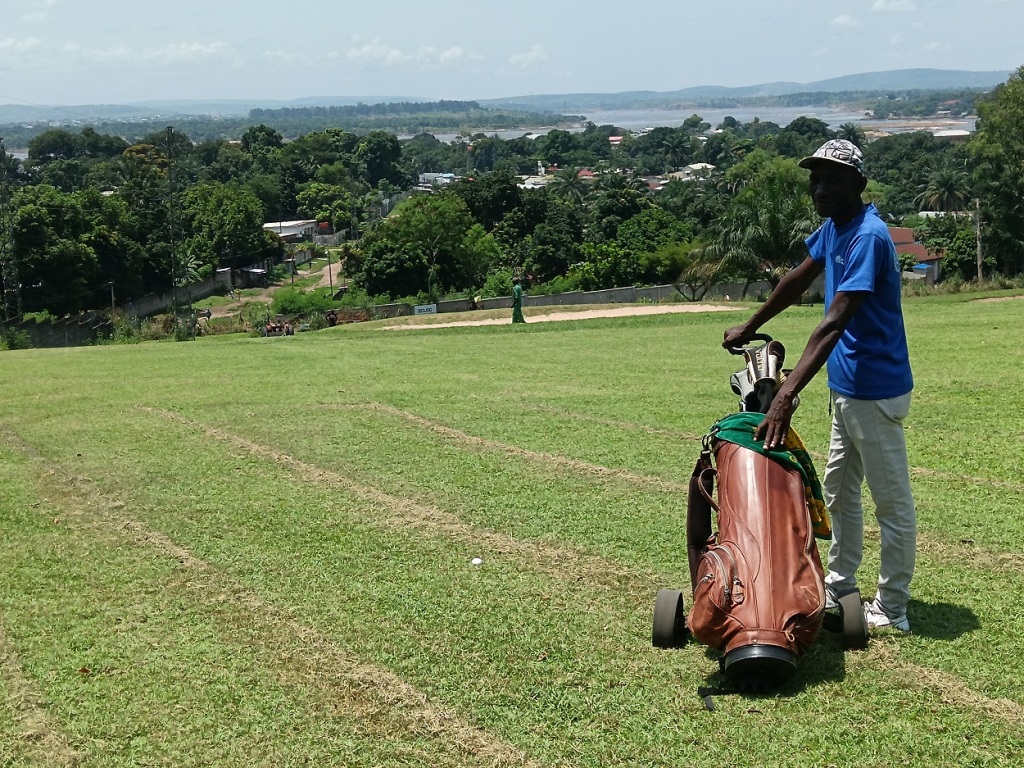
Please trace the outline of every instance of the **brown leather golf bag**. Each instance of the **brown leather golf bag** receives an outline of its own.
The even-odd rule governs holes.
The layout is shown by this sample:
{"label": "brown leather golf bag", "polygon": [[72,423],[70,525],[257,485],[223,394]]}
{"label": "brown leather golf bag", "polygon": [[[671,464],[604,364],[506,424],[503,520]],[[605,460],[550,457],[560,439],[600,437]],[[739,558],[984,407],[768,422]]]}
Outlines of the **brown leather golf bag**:
{"label": "brown leather golf bag", "polygon": [[760,333],[753,339],[764,344],[728,350],[745,357],[746,367],[732,376],[729,385],[739,397],[740,412],[723,417],[707,435],[689,484],[686,537],[693,603],[687,617],[682,590],[660,589],[656,600],[651,642],[659,648],[682,646],[688,634],[723,653],[721,670],[743,690],[775,685],[794,672],[798,659],[815,639],[821,626],[841,634],[844,649],[864,648],[869,636],[857,589],[838,595],[838,614],[825,614],[824,575],[815,540],[815,519],[821,536],[828,536],[828,522],[814,468],[794,431],[792,447],[768,453],[755,437],[757,427],[785,378],[783,345]]}
{"label": "brown leather golf bag", "polygon": [[[723,652],[723,673],[741,685],[774,685],[789,676],[796,668],[797,660],[814,641],[821,626],[825,603],[823,569],[819,558],[800,473],[760,453],[737,444],[711,438],[710,448],[702,453],[691,480],[687,524],[687,544],[694,601],[686,622],[694,638]],[[712,530],[712,509],[717,513],[717,533]],[[710,491],[717,477],[717,503]],[[712,467],[711,452],[717,468]]]}

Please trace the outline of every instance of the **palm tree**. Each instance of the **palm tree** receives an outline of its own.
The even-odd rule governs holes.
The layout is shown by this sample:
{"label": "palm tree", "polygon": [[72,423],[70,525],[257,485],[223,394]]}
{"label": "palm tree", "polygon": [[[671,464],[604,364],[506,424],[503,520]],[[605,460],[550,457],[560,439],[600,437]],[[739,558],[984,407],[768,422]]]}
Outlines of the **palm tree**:
{"label": "palm tree", "polygon": [[837,138],[846,139],[859,147],[863,148],[866,142],[866,135],[864,129],[855,123],[851,122],[841,124],[837,133]]}
{"label": "palm tree", "polygon": [[971,198],[969,187],[969,177],[965,172],[955,168],[942,168],[932,173],[927,182],[919,188],[920,192],[914,200],[919,206],[919,210],[950,211],[962,211],[967,203]]}
{"label": "palm tree", "polygon": [[785,273],[806,257],[805,239],[819,223],[810,198],[805,190],[785,183],[781,177],[767,176],[763,183],[746,188],[733,200],[718,235],[704,250],[705,255],[716,265],[719,275],[732,275],[753,280],[765,280],[774,288]]}
{"label": "palm tree", "polygon": [[677,169],[685,165],[692,156],[694,151],[692,138],[680,129],[666,136],[661,147],[665,154],[666,159],[668,163],[673,169]]}
{"label": "palm tree", "polygon": [[568,167],[556,172],[547,187],[553,194],[561,199],[576,203],[582,203],[587,195],[587,183],[580,175],[581,168],[577,167]]}
{"label": "palm tree", "polygon": [[635,173],[622,173],[610,172],[601,175],[597,182],[597,188],[602,192],[631,190],[638,193],[648,194],[650,190],[645,179],[641,176]]}

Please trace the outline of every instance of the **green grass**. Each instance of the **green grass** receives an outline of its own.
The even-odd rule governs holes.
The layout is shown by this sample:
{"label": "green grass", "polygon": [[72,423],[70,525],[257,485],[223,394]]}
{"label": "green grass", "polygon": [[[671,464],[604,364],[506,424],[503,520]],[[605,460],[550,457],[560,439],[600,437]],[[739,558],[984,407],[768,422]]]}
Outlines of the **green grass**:
{"label": "green grass", "polygon": [[[746,312],[386,332],[375,322],[274,339],[215,337],[194,342],[7,352],[0,362],[0,765],[165,766],[494,766],[1011,765],[1024,747],[1024,614],[1018,606],[1024,586],[1024,420],[1014,339],[1024,303],[973,303],[958,295],[908,300],[905,307],[917,388],[907,430],[921,538],[909,636],[879,634],[864,652],[843,654],[834,635],[822,634],[789,684],[768,696],[721,696],[709,713],[695,691],[716,678],[717,662],[698,644],[667,653],[650,647],[651,610],[658,587],[685,585],[684,488],[704,430],[736,404],[726,381],[738,362],[718,347],[722,331]],[[821,466],[829,433],[824,377],[806,390],[795,424]],[[765,329],[788,345],[792,363],[820,314],[818,308],[794,308]],[[868,586],[877,572],[877,530],[869,528],[862,579]]]}

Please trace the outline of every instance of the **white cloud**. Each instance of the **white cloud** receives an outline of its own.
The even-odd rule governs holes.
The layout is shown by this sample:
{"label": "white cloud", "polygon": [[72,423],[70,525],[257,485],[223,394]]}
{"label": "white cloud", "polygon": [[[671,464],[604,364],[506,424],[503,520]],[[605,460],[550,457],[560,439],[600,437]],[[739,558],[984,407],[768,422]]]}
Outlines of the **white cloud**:
{"label": "white cloud", "polygon": [[[479,55],[468,52],[458,46],[453,46],[443,50],[430,46],[421,47],[412,52],[406,52],[383,43],[378,37],[371,41],[354,47],[348,50],[346,55],[349,60],[359,65],[380,66],[384,67],[408,64],[430,67],[455,64],[462,61],[480,59]],[[354,42],[360,42],[359,38],[354,38]]]}
{"label": "white cloud", "polygon": [[850,28],[858,28],[862,26],[862,23],[852,17],[848,14],[842,14],[836,17],[830,22],[832,26]]}
{"label": "white cloud", "polygon": [[222,57],[230,51],[230,47],[226,42],[217,42],[209,43],[181,43],[143,50],[141,54],[143,59],[162,62],[167,64],[193,62]]}
{"label": "white cloud", "polygon": [[71,59],[93,63],[123,62],[137,64],[177,65],[202,62],[210,60],[227,58],[231,53],[230,45],[223,42],[205,43],[193,42],[138,49],[123,45],[106,48],[88,48],[75,44],[66,44],[63,50]]}
{"label": "white cloud", "polygon": [[917,10],[917,7],[913,0],[875,0],[870,10],[876,12],[911,12]]}
{"label": "white cloud", "polygon": [[[321,64],[321,60],[317,55],[308,53],[303,49],[272,49],[263,52],[262,58],[272,62],[276,65],[289,67],[296,66],[314,68]],[[339,53],[333,52],[326,57],[331,60],[338,59]]]}
{"label": "white cloud", "polygon": [[0,52],[11,51],[17,53],[24,53],[42,46],[42,40],[38,38],[25,38],[21,39],[13,38],[0,39]]}
{"label": "white cloud", "polygon": [[546,60],[547,55],[542,45],[536,43],[529,52],[516,54],[510,57],[509,62],[513,67],[520,69],[526,69],[534,66]]}
{"label": "white cloud", "polygon": [[921,50],[928,52],[940,50],[949,48],[951,47],[938,41],[933,41],[923,46]]}
{"label": "white cloud", "polygon": [[461,47],[455,46],[441,52],[439,60],[444,63],[453,62],[466,58],[466,53]]}
{"label": "white cloud", "polygon": [[896,45],[902,44],[903,40],[903,36],[900,34],[895,34],[891,36],[890,41],[891,44]]}
{"label": "white cloud", "polygon": [[347,53],[348,59],[361,64],[374,64],[388,66],[399,64],[409,61],[410,57],[398,49],[384,44],[377,38],[372,41],[351,49]]}

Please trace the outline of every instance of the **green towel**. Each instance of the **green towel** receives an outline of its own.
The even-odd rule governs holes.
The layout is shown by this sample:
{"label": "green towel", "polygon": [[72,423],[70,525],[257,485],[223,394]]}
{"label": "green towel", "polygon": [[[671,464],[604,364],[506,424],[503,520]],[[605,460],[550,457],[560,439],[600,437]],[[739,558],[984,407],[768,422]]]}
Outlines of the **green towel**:
{"label": "green towel", "polygon": [[815,537],[821,539],[831,539],[831,527],[830,518],[824,502],[820,483],[812,461],[800,437],[791,425],[782,448],[766,449],[761,441],[756,440],[754,436],[756,429],[764,419],[764,414],[756,412],[738,412],[724,417],[714,424],[709,431],[710,437],[739,445],[766,456],[788,468],[797,470],[801,476]]}

